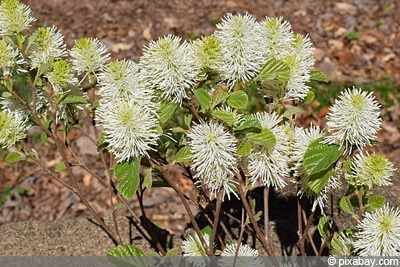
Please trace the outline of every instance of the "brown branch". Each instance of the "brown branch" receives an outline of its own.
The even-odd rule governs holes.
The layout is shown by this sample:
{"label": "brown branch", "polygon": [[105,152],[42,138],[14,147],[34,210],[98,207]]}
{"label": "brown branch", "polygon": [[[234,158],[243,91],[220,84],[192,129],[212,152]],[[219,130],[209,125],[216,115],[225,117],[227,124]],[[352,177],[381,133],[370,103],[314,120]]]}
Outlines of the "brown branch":
{"label": "brown branch", "polygon": [[212,227],[212,233],[210,238],[210,242],[208,248],[208,255],[214,255],[213,246],[213,245],[218,227],[220,219],[221,207],[224,194],[224,191],[217,192],[216,207],[214,215],[214,221]]}
{"label": "brown branch", "polygon": [[256,233],[256,235],[260,242],[262,243],[265,250],[269,257],[270,256],[274,256],[273,250],[272,250],[271,246],[268,241],[265,237],[254,218],[254,214],[250,207],[245,194],[242,188],[243,184],[244,185],[242,180],[240,179],[239,178],[240,183],[238,184],[237,185],[238,192],[244,207],[248,215],[250,221]]}
{"label": "brown branch", "polygon": [[178,195],[182,202],[189,217],[195,231],[198,236],[201,243],[205,250],[208,251],[208,245],[203,236],[200,229],[190,208],[187,200],[186,197],[175,182],[173,182],[167,169],[160,166],[152,159],[148,161],[152,167],[157,170],[162,174],[162,178],[171,186]]}

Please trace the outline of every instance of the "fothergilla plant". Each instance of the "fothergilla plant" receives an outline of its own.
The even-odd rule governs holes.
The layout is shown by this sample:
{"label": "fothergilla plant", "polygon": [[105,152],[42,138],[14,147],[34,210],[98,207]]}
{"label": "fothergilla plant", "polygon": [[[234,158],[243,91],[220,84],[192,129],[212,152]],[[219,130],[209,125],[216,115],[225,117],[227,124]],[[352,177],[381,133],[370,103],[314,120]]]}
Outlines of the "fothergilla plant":
{"label": "fothergilla plant", "polygon": [[[239,15],[227,14],[216,26],[215,33],[193,40],[184,40],[178,36],[168,35],[150,42],[137,62],[128,59],[112,61],[105,45],[95,38],[81,38],[69,49],[64,42],[62,33],[55,26],[32,29],[30,25],[35,21],[28,6],[16,0],[2,0],[0,7],[0,148],[10,151],[5,159],[11,162],[26,160],[34,162],[77,195],[97,222],[119,246],[108,251],[109,256],[145,255],[140,249],[122,242],[116,227],[107,225],[83,193],[73,168],[81,168],[108,187],[118,201],[114,206],[124,206],[139,225],[140,217],[129,206],[129,200],[145,190],[151,190],[155,179],[172,188],[185,207],[194,231],[182,244],[182,256],[208,256],[218,255],[241,256],[273,255],[269,232],[268,195],[271,190],[282,190],[290,183],[296,184],[299,214],[298,244],[301,255],[330,253],[334,255],[383,255],[398,256],[400,252],[400,227],[399,210],[388,206],[384,197],[372,194],[375,187],[391,185],[394,166],[384,155],[366,152],[365,147],[373,145],[380,127],[380,106],[372,94],[353,87],[344,90],[328,112],[326,128],[316,125],[299,125],[296,118],[318,93],[311,90],[309,81],[327,82],[326,76],[314,68],[313,47],[309,37],[293,32],[289,23],[281,18],[267,17],[260,21],[250,14]],[[66,136],[73,129],[85,130],[81,125],[88,119],[92,121],[96,138],[91,140],[97,147],[104,169],[104,175],[98,175],[72,152]],[[169,170],[179,165],[184,175],[191,180],[202,199],[210,204],[213,214],[208,227],[201,228],[190,208],[188,197],[171,177]],[[51,144],[62,157],[55,169],[46,168],[40,154],[25,143],[26,131],[34,125],[40,128],[42,141]],[[357,229],[336,229],[333,215],[326,208],[335,204],[330,197],[334,189],[348,187],[346,195],[337,196],[339,209],[351,215],[357,222]],[[233,217],[221,204],[234,200],[241,201],[242,217],[236,218],[241,230],[229,240],[223,239],[222,217]],[[161,255],[173,255],[174,250],[166,252],[147,223],[143,223],[144,232]],[[252,231],[264,249],[262,253],[242,242],[245,231]],[[317,210],[320,214],[316,232],[322,239],[319,249],[315,245],[310,231]],[[264,194],[263,209],[257,211],[252,190],[261,188]],[[195,264],[205,266],[207,259],[200,257]],[[60,172],[65,172],[70,180],[59,179]]]}

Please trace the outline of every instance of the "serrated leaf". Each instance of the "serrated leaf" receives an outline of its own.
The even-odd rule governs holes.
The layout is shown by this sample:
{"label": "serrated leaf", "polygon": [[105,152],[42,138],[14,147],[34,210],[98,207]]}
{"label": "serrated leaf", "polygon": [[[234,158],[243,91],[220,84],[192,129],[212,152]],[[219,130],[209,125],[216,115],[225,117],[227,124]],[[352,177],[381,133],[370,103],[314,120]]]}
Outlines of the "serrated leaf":
{"label": "serrated leaf", "polygon": [[9,153],[6,157],[5,160],[10,163],[14,163],[19,161],[21,160],[25,160],[26,158],[26,156],[20,152],[13,152]]}
{"label": "serrated leaf", "polygon": [[329,82],[329,80],[327,76],[322,71],[318,70],[311,70],[310,73],[310,80],[316,81]]}
{"label": "serrated leaf", "polygon": [[303,110],[301,108],[297,107],[291,107],[291,108],[287,110],[283,113],[283,117],[289,117],[296,114],[301,113]]}
{"label": "serrated leaf", "polygon": [[128,244],[124,244],[126,245],[119,245],[115,248],[110,250],[106,253],[106,255],[111,263],[119,267],[133,267],[131,266],[138,267],[147,267],[148,263],[147,259],[144,254],[140,249],[135,246]]}
{"label": "serrated leaf", "polygon": [[348,197],[342,197],[339,202],[339,205],[341,209],[345,212],[349,214],[354,214],[354,210],[350,200]]}
{"label": "serrated leaf", "polygon": [[57,164],[54,171],[56,172],[60,172],[66,169],[66,166],[64,162],[61,162]]}
{"label": "serrated leaf", "polygon": [[375,195],[368,197],[367,206],[370,211],[372,211],[383,207],[386,201],[386,198],[383,196]]}
{"label": "serrated leaf", "polygon": [[196,97],[199,102],[201,107],[201,111],[203,112],[210,108],[212,100],[211,101],[211,97],[208,92],[204,89],[200,88],[201,89],[197,89],[194,93]]}
{"label": "serrated leaf", "polygon": [[252,132],[246,134],[246,137],[251,141],[257,144],[264,146],[268,148],[274,148],[276,143],[276,139],[273,133],[269,129],[265,128],[263,129],[262,129],[260,133],[256,133]]}
{"label": "serrated leaf", "polygon": [[272,58],[265,63],[260,72],[258,76],[258,78],[265,81],[268,80],[276,80],[280,82],[286,82],[289,80],[290,74],[290,69],[288,65],[285,62],[275,59]]}
{"label": "serrated leaf", "polygon": [[237,121],[237,119],[236,114],[233,113],[228,111],[220,110],[213,110],[211,113],[212,116],[225,123],[230,126],[233,126]]}
{"label": "serrated leaf", "polygon": [[249,142],[242,142],[239,146],[237,150],[237,154],[241,156],[241,157],[245,157],[250,154],[251,150],[251,143]]}
{"label": "serrated leaf", "polygon": [[175,111],[178,106],[178,104],[171,101],[167,102],[163,102],[157,113],[158,113],[160,122],[163,124],[169,120],[175,112]]}
{"label": "serrated leaf", "polygon": [[218,105],[223,102],[229,97],[229,93],[224,91],[223,91],[221,92],[220,92],[213,98],[212,103],[212,108],[216,107]]}
{"label": "serrated leaf", "polygon": [[118,163],[114,166],[114,174],[116,178],[121,180],[117,187],[118,190],[125,198],[130,199],[135,195],[137,190],[140,183],[139,169],[140,167],[140,159],[133,161],[129,161]]}
{"label": "serrated leaf", "polygon": [[325,186],[328,182],[333,173],[333,168],[329,168],[329,169],[322,171],[318,173],[315,173],[309,176],[309,180],[307,183],[308,188],[313,191],[314,193],[319,194],[320,192]]}
{"label": "serrated leaf", "polygon": [[182,162],[188,162],[192,160],[192,156],[190,147],[184,146],[186,147],[183,147],[176,153],[175,158],[175,162],[179,163]]}
{"label": "serrated leaf", "polygon": [[227,101],[227,104],[231,107],[235,109],[245,109],[248,103],[248,97],[246,93],[242,91],[239,91],[231,93]]}
{"label": "serrated leaf", "polygon": [[62,99],[60,103],[63,104],[86,104],[88,103],[86,99],[85,98],[81,96],[71,95],[67,95]]}
{"label": "serrated leaf", "polygon": [[332,166],[332,164],[336,162],[340,157],[345,149],[344,146],[340,149],[337,145],[321,144],[324,138],[322,137],[310,143],[304,155],[303,160],[306,172],[309,175],[315,174],[325,170]]}
{"label": "serrated leaf", "polygon": [[325,216],[320,217],[317,228],[318,228],[319,233],[322,238],[326,238],[327,236],[327,232],[331,216],[327,215]]}
{"label": "serrated leaf", "polygon": [[244,115],[239,126],[235,128],[235,131],[238,131],[250,129],[261,129],[262,127],[260,121],[254,116],[248,115]]}
{"label": "serrated leaf", "polygon": [[309,90],[307,93],[306,97],[303,100],[303,104],[307,104],[311,103],[314,99],[315,97],[315,93],[313,91]]}

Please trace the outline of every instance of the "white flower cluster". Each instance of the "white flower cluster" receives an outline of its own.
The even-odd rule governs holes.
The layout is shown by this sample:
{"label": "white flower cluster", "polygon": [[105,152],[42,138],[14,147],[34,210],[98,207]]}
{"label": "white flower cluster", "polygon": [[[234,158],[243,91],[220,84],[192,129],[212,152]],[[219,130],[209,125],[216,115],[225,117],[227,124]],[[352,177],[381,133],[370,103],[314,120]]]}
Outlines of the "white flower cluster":
{"label": "white flower cluster", "polygon": [[60,59],[67,54],[66,45],[63,41],[63,36],[59,30],[54,26],[53,27],[43,28],[38,28],[35,33],[37,35],[28,51],[28,58],[31,62],[30,61],[30,65],[32,69],[39,69],[42,74],[49,66],[53,61]]}
{"label": "white flower cluster", "polygon": [[20,65],[24,63],[24,61],[21,55],[18,50],[14,48],[3,39],[1,40],[0,41],[0,71],[2,71],[2,76],[4,76],[10,74],[10,69],[17,67],[18,69],[18,65]]}
{"label": "white flower cluster", "polygon": [[358,223],[357,227],[359,231],[354,235],[355,239],[353,243],[355,249],[358,255],[363,256],[400,256],[400,212],[399,208],[390,208],[389,205],[385,205],[385,206],[373,212],[367,212],[362,220]]}
{"label": "white flower cluster", "polygon": [[264,186],[281,188],[285,186],[286,182],[281,178],[289,176],[289,167],[288,167],[290,152],[289,141],[288,143],[289,137],[283,126],[279,124],[283,119],[276,113],[274,112],[270,114],[265,112],[254,114],[260,123],[262,128],[270,130],[273,134],[276,140],[276,144],[273,148],[269,148],[262,146],[258,148],[253,148],[247,159],[250,181],[255,185],[260,182]]}
{"label": "white flower cluster", "polygon": [[367,92],[353,87],[352,89],[347,89],[340,94],[338,99],[330,109],[330,111],[327,115],[327,124],[330,134],[327,138],[327,142],[331,144],[339,144],[340,146],[344,146],[351,151],[355,147],[360,150],[366,146],[371,145],[371,140],[375,139],[376,135],[380,128],[381,121],[380,114],[380,106],[372,94],[372,92]]}
{"label": "white flower cluster", "polygon": [[224,126],[218,123],[212,122],[203,122],[203,121],[191,128],[187,135],[190,140],[188,142],[190,148],[193,155],[193,159],[192,168],[196,171],[194,178],[199,179],[202,185],[204,185],[214,193],[217,193],[222,187],[229,197],[229,193],[234,192],[232,186],[234,182],[233,177],[237,171],[236,138],[224,128]]}
{"label": "white flower cluster", "polygon": [[317,194],[310,189],[308,184],[310,180],[310,176],[306,173],[304,163],[304,156],[310,144],[324,136],[324,134],[321,129],[317,126],[311,125],[311,127],[307,129],[299,127],[295,127],[295,137],[293,143],[291,144],[293,148],[292,152],[293,168],[293,176],[297,179],[297,183],[299,187],[298,195],[301,196],[306,195],[310,199],[314,200],[316,204],[318,204],[322,212],[328,198],[328,193],[331,189],[338,188],[340,184],[338,175],[335,174],[339,170],[335,170],[333,175],[329,179],[323,189]]}
{"label": "white flower cluster", "polygon": [[221,48],[222,59],[218,65],[218,70],[223,78],[231,89],[238,81],[247,82],[256,77],[266,62],[270,60],[276,60],[285,64],[288,68],[288,77],[282,81],[283,84],[278,85],[273,81],[269,81],[260,85],[266,97],[278,97],[286,99],[293,99],[297,100],[302,99],[307,95],[309,88],[306,84],[310,77],[309,73],[314,64],[313,51],[311,42],[308,36],[303,36],[293,33],[289,23],[280,18],[274,18],[266,17],[264,21],[259,22],[251,15],[236,15],[228,14],[223,18],[221,23],[217,25],[218,30],[213,35],[219,39]]}
{"label": "white flower cluster", "polygon": [[141,74],[139,66],[134,62],[126,60],[118,60],[110,63],[104,67],[102,71],[98,76],[99,82],[101,86],[99,92],[102,98],[97,109],[96,116],[98,124],[102,126],[105,137],[105,141],[108,145],[110,150],[119,162],[142,156],[149,156],[149,151],[154,149],[160,135],[159,124],[157,112],[158,107],[153,98],[153,91],[149,90],[148,85]]}
{"label": "white flower cluster", "polygon": [[2,0],[0,7],[0,35],[10,35],[17,34],[21,33],[28,28],[33,21],[36,19],[32,17],[32,12],[29,6],[20,2],[17,0]]}
{"label": "white flower cluster", "polygon": [[[220,252],[220,256],[221,256],[218,260],[218,266],[263,266],[257,250],[250,247],[249,245],[240,243],[239,245],[237,241],[234,241],[229,244],[227,244],[222,252]],[[210,261],[205,250],[200,241],[199,237],[196,235],[190,236],[185,240],[184,239],[182,246],[183,256],[188,257],[187,260],[195,266],[199,267],[210,266]],[[209,234],[203,234],[204,239],[207,244],[209,243]]]}
{"label": "white flower cluster", "polygon": [[190,90],[198,80],[201,68],[201,64],[196,59],[193,48],[186,42],[181,42],[181,38],[176,36],[168,35],[156,41],[151,41],[145,50],[140,60],[140,64],[143,69],[143,74],[149,81],[154,90],[160,90],[164,99],[171,99],[175,102],[181,104],[183,100],[188,98],[186,90]]}
{"label": "white flower cluster", "polygon": [[20,113],[14,112],[12,113],[4,111],[0,111],[0,148],[7,148],[13,145],[17,142],[26,137],[25,133],[27,125],[26,119]]}

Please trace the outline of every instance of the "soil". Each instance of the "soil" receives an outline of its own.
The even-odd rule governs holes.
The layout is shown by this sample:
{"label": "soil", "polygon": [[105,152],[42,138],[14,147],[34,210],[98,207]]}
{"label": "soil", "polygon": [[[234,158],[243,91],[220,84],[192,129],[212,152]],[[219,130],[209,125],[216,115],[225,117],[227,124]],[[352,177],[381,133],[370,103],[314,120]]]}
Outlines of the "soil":
{"label": "soil", "polygon": [[[64,35],[67,46],[72,47],[75,39],[82,37],[97,37],[109,48],[113,59],[127,58],[137,60],[148,42],[168,34],[174,34],[186,39],[192,39],[213,33],[217,22],[227,13],[251,13],[260,20],[267,16],[281,16],[291,23],[293,31],[303,34],[309,34],[315,48],[316,68],[325,72],[332,81],[356,84],[387,79],[387,77],[400,87],[400,5],[397,0],[354,0],[332,1],[308,0],[246,0],[242,1],[224,0],[172,0],[166,1],[144,0],[127,1],[117,0],[47,0],[22,0],[31,7],[37,20],[35,26],[57,26]],[[97,240],[91,228],[86,228],[88,220],[89,215],[84,206],[74,194],[47,175],[37,166],[27,163],[8,164],[3,160],[3,152],[0,156],[0,191],[5,191],[8,186],[15,189],[4,197],[0,214],[0,255],[104,255],[104,250],[99,248],[99,243],[113,245]],[[188,219],[180,202],[170,189],[157,188],[145,192],[144,203],[149,218],[159,227],[177,236],[186,233]],[[296,207],[291,193],[293,189],[288,188],[286,193],[274,193],[271,214],[274,249],[279,254],[296,254]],[[378,139],[384,144],[376,149],[386,155],[400,168],[400,134],[398,126],[399,109],[398,98],[393,98],[394,104],[384,112],[390,114],[383,124]],[[89,175],[81,171],[82,186],[94,208],[104,217],[109,216],[110,201],[105,188]],[[96,150],[84,136],[77,135],[69,137],[88,164],[102,176],[103,172],[95,157]],[[41,145],[38,141],[38,134],[33,128],[27,140],[47,159],[46,167],[54,167],[58,162],[58,156],[50,147]],[[383,192],[392,206],[400,206],[400,193],[396,185]],[[193,184],[181,176],[177,170],[174,177],[195,198]],[[78,225],[76,229],[91,229],[86,231],[70,231],[63,224]],[[398,170],[393,180],[394,185],[400,184],[400,176]],[[139,211],[139,204],[134,198],[131,203],[134,210]],[[319,122],[324,110],[311,116]],[[58,249],[42,249],[43,246],[52,247],[65,247]],[[282,218],[281,210],[289,211]],[[81,249],[74,249],[81,244]]]}

